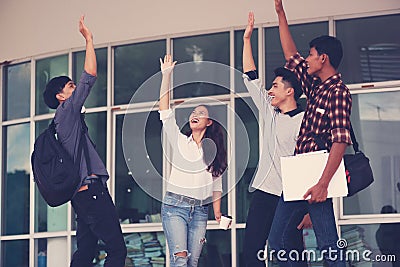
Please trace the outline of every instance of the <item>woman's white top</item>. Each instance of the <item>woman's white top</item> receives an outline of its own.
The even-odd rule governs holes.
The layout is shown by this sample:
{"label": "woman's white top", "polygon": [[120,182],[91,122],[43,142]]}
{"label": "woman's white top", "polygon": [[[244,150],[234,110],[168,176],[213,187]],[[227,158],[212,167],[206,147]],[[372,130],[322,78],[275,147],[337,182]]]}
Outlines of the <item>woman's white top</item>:
{"label": "woman's white top", "polygon": [[203,150],[201,146],[198,146],[191,136],[187,136],[182,134],[176,122],[174,111],[170,109],[167,110],[159,111],[161,120],[163,124],[163,130],[171,147],[172,155],[165,153],[169,164],[171,164],[171,172],[167,181],[167,191],[183,195],[202,200],[212,197],[213,191],[217,191],[222,192],[222,177],[212,177],[211,173],[207,171],[207,166],[203,158]]}

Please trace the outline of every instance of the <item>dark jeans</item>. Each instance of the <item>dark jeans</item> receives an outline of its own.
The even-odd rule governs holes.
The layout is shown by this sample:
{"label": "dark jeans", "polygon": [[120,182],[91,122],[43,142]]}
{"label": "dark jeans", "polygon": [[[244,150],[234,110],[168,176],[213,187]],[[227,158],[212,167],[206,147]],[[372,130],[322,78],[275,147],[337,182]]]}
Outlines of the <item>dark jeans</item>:
{"label": "dark jeans", "polygon": [[[292,201],[284,202],[282,197],[280,197],[268,241],[270,248],[276,252],[278,260],[280,266],[296,266],[307,267],[307,258],[302,256],[307,254],[303,252],[304,248],[303,243],[293,243],[293,233],[300,232],[296,227],[302,220],[304,215],[309,212],[320,251],[324,251],[325,260],[328,266],[345,266],[345,253],[337,247],[338,238],[333,209],[332,199],[328,199],[324,202],[310,204],[306,201]],[[301,255],[299,259],[295,259],[295,255]]]}
{"label": "dark jeans", "polygon": [[259,254],[259,250],[264,251],[266,243],[274,216],[276,207],[279,200],[279,196],[274,195],[258,190],[256,190],[252,195],[252,199],[250,205],[247,218],[244,241],[243,248],[243,252],[246,266],[251,267],[265,267],[265,261],[261,259],[265,257],[263,253]]}
{"label": "dark jeans", "polygon": [[107,188],[100,182],[96,182],[88,185],[88,189],[84,191],[78,192],[71,202],[74,209],[77,215],[77,230],[76,234],[77,244],[77,249],[72,258],[71,267],[87,267],[92,266],[92,262],[96,252],[98,241],[100,238],[105,244],[105,248],[107,255],[104,267],[123,267],[125,264],[125,260],[127,252],[116,210],[113,202]]}

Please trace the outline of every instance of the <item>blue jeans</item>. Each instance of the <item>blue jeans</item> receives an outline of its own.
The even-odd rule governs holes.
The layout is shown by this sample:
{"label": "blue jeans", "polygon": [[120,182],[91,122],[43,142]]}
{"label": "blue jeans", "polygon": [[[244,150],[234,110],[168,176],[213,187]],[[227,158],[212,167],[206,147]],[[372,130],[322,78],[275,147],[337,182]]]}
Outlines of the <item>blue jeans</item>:
{"label": "blue jeans", "polygon": [[[275,254],[280,266],[296,266],[307,267],[307,253],[303,253],[304,247],[303,243],[293,242],[293,233],[300,232],[297,227],[302,220],[305,214],[309,213],[310,215],[317,241],[318,246],[321,252],[325,251],[323,255],[328,266],[346,266],[345,261],[345,252],[337,246],[338,237],[332,203],[332,199],[328,199],[324,202],[310,204],[306,201],[294,201],[284,202],[283,197],[281,197],[278,204],[268,240],[271,251]],[[298,259],[295,258],[299,255]]]}
{"label": "blue jeans", "polygon": [[[181,266],[188,266],[193,267],[197,266],[203,245],[206,241],[205,237],[208,215],[208,206],[193,206],[183,202],[176,198],[171,196],[165,196],[163,202],[161,210],[163,228],[168,245],[170,256],[170,267]],[[187,257],[175,255],[180,252],[186,252]]]}

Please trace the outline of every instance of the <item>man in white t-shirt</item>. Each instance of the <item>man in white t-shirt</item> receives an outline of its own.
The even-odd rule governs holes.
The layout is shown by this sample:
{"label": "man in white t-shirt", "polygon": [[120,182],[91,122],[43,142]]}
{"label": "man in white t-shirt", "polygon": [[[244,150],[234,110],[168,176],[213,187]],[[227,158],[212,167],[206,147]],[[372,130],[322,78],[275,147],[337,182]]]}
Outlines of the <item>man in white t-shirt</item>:
{"label": "man in white t-shirt", "polygon": [[[297,101],[302,94],[301,86],[293,73],[282,67],[275,70],[275,78],[270,89],[266,91],[261,85],[256,69],[252,53],[250,40],[254,25],[254,14],[249,12],[248,24],[243,37],[243,60],[244,82],[256,106],[260,112],[260,126],[262,130],[263,145],[261,150],[258,168],[249,188],[252,193],[252,198],[247,218],[244,243],[244,255],[246,266],[256,267],[261,266],[265,267],[263,251],[268,237],[278,201],[282,191],[282,186],[280,162],[280,157],[294,154],[295,146],[304,112],[299,107]],[[291,237],[293,242],[302,242],[302,235],[300,230]],[[298,228],[309,227],[311,223],[307,215]]]}

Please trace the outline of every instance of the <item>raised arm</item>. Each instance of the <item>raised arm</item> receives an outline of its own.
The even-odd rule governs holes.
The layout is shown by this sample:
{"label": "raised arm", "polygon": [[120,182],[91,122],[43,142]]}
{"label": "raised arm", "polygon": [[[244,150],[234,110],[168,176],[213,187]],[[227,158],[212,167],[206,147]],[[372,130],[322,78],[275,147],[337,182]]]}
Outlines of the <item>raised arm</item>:
{"label": "raised arm", "polygon": [[85,57],[84,70],[89,74],[95,76],[97,76],[97,67],[96,56],[93,43],[93,35],[84,23],[84,16],[81,16],[79,23],[79,30],[83,37],[85,38],[86,42],[86,53]]}
{"label": "raised arm", "polygon": [[274,0],[275,2],[275,9],[278,16],[279,26],[280,39],[282,48],[284,53],[284,56],[287,62],[289,60],[291,56],[295,55],[297,53],[297,49],[291,34],[289,28],[285,12],[283,7],[282,0]]}
{"label": "raised arm", "polygon": [[251,71],[256,70],[256,68],[252,52],[251,41],[251,37],[254,27],[254,14],[253,12],[249,12],[248,17],[248,24],[245,30],[243,37],[243,72],[247,72]]}
{"label": "raised arm", "polygon": [[160,66],[162,73],[162,80],[160,90],[160,97],[159,110],[166,110],[170,108],[169,102],[170,96],[170,92],[169,94],[171,75],[173,70],[176,63],[176,61],[173,62],[172,59],[171,55],[165,55],[164,60],[164,62],[160,57]]}

